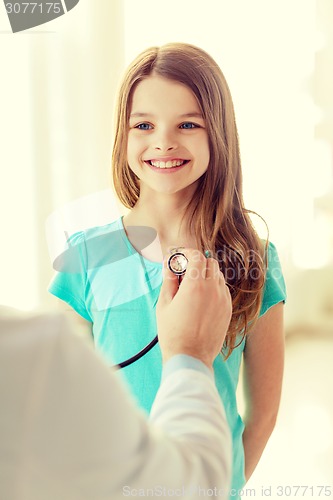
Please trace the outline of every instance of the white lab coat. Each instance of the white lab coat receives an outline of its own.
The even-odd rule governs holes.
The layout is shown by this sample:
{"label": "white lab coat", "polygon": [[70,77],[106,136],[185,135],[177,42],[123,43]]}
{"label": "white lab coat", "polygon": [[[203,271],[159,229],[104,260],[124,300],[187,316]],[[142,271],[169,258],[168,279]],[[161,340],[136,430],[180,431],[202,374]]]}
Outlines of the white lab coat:
{"label": "white lab coat", "polygon": [[154,404],[149,422],[138,409],[121,381],[91,348],[70,332],[67,322],[61,315],[41,315],[28,318],[4,317],[0,319],[0,500],[116,500],[139,497],[160,497],[201,498],[209,496],[214,489],[218,498],[228,498],[231,461],[231,441],[223,407],[212,379],[202,372],[192,369],[179,369],[167,375],[162,383]]}

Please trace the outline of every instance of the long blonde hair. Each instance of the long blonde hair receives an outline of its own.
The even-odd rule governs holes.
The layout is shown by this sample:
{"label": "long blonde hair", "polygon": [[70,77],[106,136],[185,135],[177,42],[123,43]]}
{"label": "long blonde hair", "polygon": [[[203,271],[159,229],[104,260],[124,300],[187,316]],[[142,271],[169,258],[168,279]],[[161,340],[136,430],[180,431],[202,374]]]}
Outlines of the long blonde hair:
{"label": "long blonde hair", "polygon": [[209,140],[210,156],[208,168],[198,181],[197,188],[186,210],[185,215],[202,251],[208,250],[218,260],[231,292],[233,307],[232,317],[224,346],[224,352],[227,358],[234,348],[239,345],[259,316],[265,280],[267,245],[263,245],[256,232],[249,216],[250,211],[244,207],[242,191],[242,177],[238,136],[231,94],[222,71],[212,57],[203,50],[192,45],[181,43],[171,43],[160,47],[152,47],[141,53],[132,63],[127,70],[120,89],[116,113],[116,129],[112,160],[113,183],[120,201],[128,208],[134,207],[140,195],[140,186],[138,178],[129,167],[127,160],[127,140],[132,97],[138,83],[153,74],[184,84],[192,91],[197,100],[204,118]]}

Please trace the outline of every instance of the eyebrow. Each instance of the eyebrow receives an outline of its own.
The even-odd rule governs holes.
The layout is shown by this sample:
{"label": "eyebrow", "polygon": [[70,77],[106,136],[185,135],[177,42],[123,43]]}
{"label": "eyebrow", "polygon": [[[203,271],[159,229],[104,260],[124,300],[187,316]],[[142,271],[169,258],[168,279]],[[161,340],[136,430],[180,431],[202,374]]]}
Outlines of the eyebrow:
{"label": "eyebrow", "polygon": [[[187,113],[179,115],[178,118],[188,118],[192,117],[203,118],[202,114],[199,112],[189,112],[191,113]],[[133,113],[129,116],[132,117],[155,117],[155,115],[147,113],[143,113],[137,112],[138,113]]]}

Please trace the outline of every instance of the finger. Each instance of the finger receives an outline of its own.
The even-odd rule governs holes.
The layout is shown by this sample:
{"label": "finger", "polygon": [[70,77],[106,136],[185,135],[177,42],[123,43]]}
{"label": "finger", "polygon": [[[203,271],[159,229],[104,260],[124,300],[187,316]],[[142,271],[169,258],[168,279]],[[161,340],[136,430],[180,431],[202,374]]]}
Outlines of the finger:
{"label": "finger", "polygon": [[220,270],[220,273],[219,278],[221,286],[223,286],[225,290],[225,292],[229,297],[231,300],[231,295],[229,285],[226,281],[223,273]]}
{"label": "finger", "polygon": [[213,258],[207,258],[206,261],[206,279],[211,279],[220,280],[223,275],[220,270],[219,265],[217,260]]}
{"label": "finger", "polygon": [[206,277],[206,279],[213,279],[218,280],[221,286],[225,287],[225,292],[229,295],[231,296],[229,286],[225,280],[225,279],[224,275],[220,269],[219,264],[217,260],[213,258],[207,258]]}
{"label": "finger", "polygon": [[[224,289],[226,295],[231,303],[232,303],[232,298],[231,291],[229,285],[225,280],[225,279],[222,272],[222,277],[221,282]],[[223,282],[222,280],[223,278]]]}
{"label": "finger", "polygon": [[192,280],[205,280],[206,276],[206,259],[202,253],[198,250],[187,248],[183,248],[182,253],[187,257],[188,261],[186,272],[183,278],[182,283],[189,282]]}
{"label": "finger", "polygon": [[163,264],[163,281],[162,286],[160,291],[159,300],[162,301],[170,302],[178,291],[178,277],[170,270],[168,266],[168,261],[171,255],[167,255],[164,259]]}

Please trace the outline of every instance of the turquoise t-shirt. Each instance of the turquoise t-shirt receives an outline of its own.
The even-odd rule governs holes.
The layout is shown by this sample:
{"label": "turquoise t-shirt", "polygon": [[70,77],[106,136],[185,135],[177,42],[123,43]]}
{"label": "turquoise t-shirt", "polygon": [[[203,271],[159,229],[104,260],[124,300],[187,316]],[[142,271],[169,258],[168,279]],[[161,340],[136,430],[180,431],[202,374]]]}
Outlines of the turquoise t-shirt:
{"label": "turquoise t-shirt", "polygon": [[[155,306],[158,300],[162,279],[162,263],[149,261],[136,251],[128,240],[121,217],[108,225],[91,228],[73,235],[69,240],[69,248],[56,260],[55,267],[58,271],[50,285],[49,291],[66,302],[85,319],[93,323],[93,333],[95,345],[111,365],[119,363],[134,355],[153,339],[157,332],[156,327]],[[245,345],[245,340],[232,353],[226,362],[220,354],[213,363],[216,385],[224,405],[233,440],[233,468],[232,489],[233,493],[242,489],[245,483],[244,472],[244,454],[242,440],[244,425],[237,408],[236,393],[243,350]],[[160,348],[158,344],[142,358],[120,372],[127,382],[139,406],[149,413],[160,383],[162,365]],[[286,299],[285,285],[276,249],[270,242],[268,252],[268,267],[264,294],[260,315],[264,314],[270,307]],[[237,498],[237,494],[232,494],[233,499]]]}

